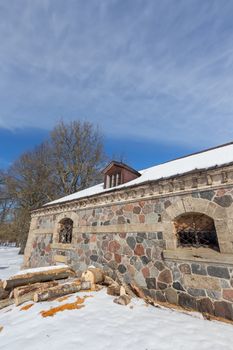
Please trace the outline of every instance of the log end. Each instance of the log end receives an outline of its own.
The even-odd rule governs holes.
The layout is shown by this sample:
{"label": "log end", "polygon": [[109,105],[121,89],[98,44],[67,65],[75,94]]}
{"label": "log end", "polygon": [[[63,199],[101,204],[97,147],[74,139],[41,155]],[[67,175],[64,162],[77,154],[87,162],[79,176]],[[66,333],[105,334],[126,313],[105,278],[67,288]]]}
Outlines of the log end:
{"label": "log end", "polygon": [[36,302],[40,301],[39,300],[38,294],[36,292],[33,297],[33,301]]}

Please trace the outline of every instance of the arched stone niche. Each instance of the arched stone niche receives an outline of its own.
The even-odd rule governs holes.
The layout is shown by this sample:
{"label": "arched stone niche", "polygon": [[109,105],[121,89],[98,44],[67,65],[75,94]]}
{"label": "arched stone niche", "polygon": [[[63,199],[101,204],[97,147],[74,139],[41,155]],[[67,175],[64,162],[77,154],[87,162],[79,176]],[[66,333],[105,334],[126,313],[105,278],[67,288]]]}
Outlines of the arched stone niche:
{"label": "arched stone niche", "polygon": [[178,250],[177,240],[174,222],[176,218],[186,213],[200,213],[204,214],[213,219],[217,235],[219,246],[220,253],[228,254],[233,253],[233,236],[229,229],[230,223],[229,210],[226,209],[213,202],[211,202],[205,199],[187,197],[177,201],[170,206],[162,213],[161,218],[163,224],[164,232],[164,237],[166,241],[166,248],[169,250]]}
{"label": "arched stone niche", "polygon": [[71,219],[73,222],[72,242],[72,243],[75,242],[76,238],[76,236],[75,234],[77,230],[74,229],[76,229],[78,225],[78,221],[79,217],[77,213],[73,212],[66,212],[58,215],[57,215],[54,227],[53,234],[53,243],[57,244],[61,244],[63,243],[59,243],[59,235],[60,223],[65,219]]}

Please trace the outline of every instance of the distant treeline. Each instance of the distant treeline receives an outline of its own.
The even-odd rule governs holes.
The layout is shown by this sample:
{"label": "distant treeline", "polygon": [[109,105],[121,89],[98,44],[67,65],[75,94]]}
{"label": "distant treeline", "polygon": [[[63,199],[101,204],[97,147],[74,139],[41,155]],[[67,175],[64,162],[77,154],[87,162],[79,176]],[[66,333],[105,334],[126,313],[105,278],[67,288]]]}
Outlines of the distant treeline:
{"label": "distant treeline", "polygon": [[23,154],[5,171],[0,169],[0,242],[14,243],[21,246],[21,252],[23,252],[26,242],[30,223],[30,212],[48,202],[83,189],[102,181],[101,171],[107,160],[104,150],[103,143],[103,138],[98,128],[88,122],[73,121],[67,124],[63,122],[58,123],[51,132],[47,140],[30,151]]}

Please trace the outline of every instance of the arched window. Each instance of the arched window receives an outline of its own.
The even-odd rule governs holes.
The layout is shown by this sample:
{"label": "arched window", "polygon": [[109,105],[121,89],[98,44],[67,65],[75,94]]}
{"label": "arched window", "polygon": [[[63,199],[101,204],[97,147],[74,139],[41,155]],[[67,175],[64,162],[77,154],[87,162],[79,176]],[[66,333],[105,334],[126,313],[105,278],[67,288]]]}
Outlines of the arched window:
{"label": "arched window", "polygon": [[204,214],[196,213],[187,213],[178,217],[174,222],[176,233],[178,246],[183,247],[193,247],[200,248],[198,247],[210,248],[219,251],[219,245],[216,231],[213,219]]}
{"label": "arched window", "polygon": [[63,218],[59,223],[59,243],[71,243],[72,239],[73,222],[72,220],[68,218]]}

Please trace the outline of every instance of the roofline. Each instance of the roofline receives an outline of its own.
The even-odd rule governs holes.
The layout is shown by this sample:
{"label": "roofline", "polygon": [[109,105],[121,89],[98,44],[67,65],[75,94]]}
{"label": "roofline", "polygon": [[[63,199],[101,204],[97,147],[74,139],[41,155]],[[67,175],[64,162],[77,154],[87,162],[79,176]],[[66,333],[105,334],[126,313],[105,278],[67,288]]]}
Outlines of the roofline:
{"label": "roofline", "polygon": [[[156,166],[168,163],[174,161],[182,159],[199,154],[216,149],[231,145],[233,145],[233,141],[223,144],[221,144],[217,146],[212,147],[199,151],[188,154],[187,155],[178,157],[161,163],[159,163],[153,166]],[[144,170],[148,169],[147,167],[146,169],[142,169]],[[226,163],[229,164],[231,163]]]}
{"label": "roofline", "polygon": [[[166,177],[162,177],[155,180],[147,180],[143,182],[136,184],[131,185],[122,187],[115,187],[108,191],[103,191],[96,194],[94,194],[87,196],[61,202],[48,205],[46,205],[46,204],[41,207],[37,209],[32,210],[31,213],[44,209],[50,208],[56,206],[66,205],[68,203],[72,203],[76,201],[80,201],[98,196],[100,195],[112,193],[118,191],[129,189],[160,181],[163,180],[169,180],[176,177],[181,177],[190,174],[204,171],[217,169],[219,168],[233,165],[233,162],[229,162],[224,164],[212,166],[207,168],[196,168],[192,170],[183,173],[179,173]],[[233,142],[231,143],[228,144],[233,144]],[[198,152],[196,153],[200,153],[202,152]],[[215,148],[219,148],[219,145],[218,147]]]}

